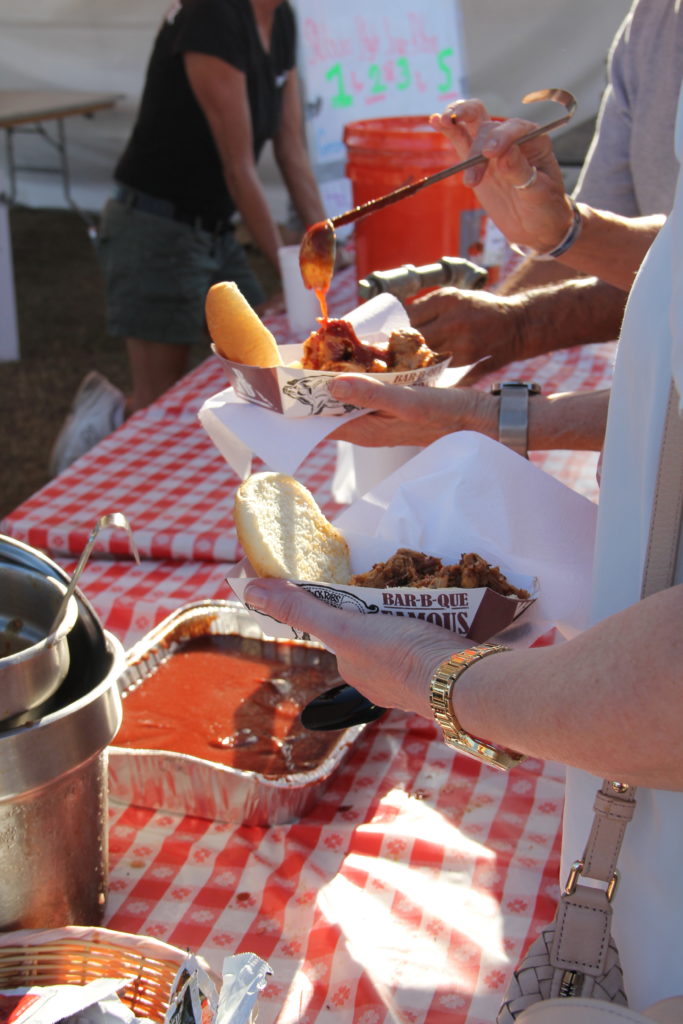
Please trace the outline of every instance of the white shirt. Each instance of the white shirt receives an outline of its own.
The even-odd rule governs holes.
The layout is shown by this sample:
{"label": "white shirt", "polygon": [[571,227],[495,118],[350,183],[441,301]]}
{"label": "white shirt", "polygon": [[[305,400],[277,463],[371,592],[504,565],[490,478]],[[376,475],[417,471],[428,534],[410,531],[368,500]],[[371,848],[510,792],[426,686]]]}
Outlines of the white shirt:
{"label": "white shirt", "polygon": [[[679,174],[673,210],[642,265],[628,301],[621,334],[608,417],[599,506],[592,622],[597,622],[639,600],[663,426],[672,374],[683,395],[683,175]],[[683,793],[637,789],[635,816],[627,829],[618,866],[621,878],[614,902],[613,933],[621,954],[626,992],[632,1009],[641,1010],[657,1000],[683,993]],[[563,883],[570,863],[581,856],[593,817],[592,802],[601,780],[574,769],[568,769],[563,848]],[[679,96],[675,144],[679,165],[683,154],[683,102]],[[619,678],[613,680],[613,715],[619,716]],[[683,582],[683,546],[681,542],[676,582]],[[683,697],[672,713],[683,714]],[[671,757],[683,757],[683,751],[671,751]]]}

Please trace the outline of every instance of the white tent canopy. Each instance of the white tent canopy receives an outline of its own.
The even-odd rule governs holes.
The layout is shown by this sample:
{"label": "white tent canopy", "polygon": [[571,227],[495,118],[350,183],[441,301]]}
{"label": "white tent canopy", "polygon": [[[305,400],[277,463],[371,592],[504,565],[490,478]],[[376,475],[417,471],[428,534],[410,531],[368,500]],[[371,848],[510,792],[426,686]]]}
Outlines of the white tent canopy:
{"label": "white tent canopy", "polygon": [[[0,89],[74,89],[120,93],[123,98],[115,107],[90,119],[72,118],[65,125],[74,198],[84,209],[98,210],[110,188],[113,167],[128,134],[140,92],[148,53],[169,0],[32,0],[4,0],[0,6]],[[547,87],[569,88],[579,100],[576,124],[592,122],[605,81],[605,56],[614,32],[629,7],[629,0],[500,0],[452,0],[459,22],[465,89],[489,102],[491,108],[507,115],[521,112],[517,99],[532,90]],[[19,174],[17,201],[38,206],[62,206],[65,200],[58,179],[25,171]],[[17,134],[14,140],[18,163],[49,164],[55,160],[40,138]],[[278,217],[286,214],[286,198],[268,151],[262,161],[262,173]],[[397,6],[389,0],[373,0],[371,17],[390,16]],[[318,0],[318,12],[332,11],[331,0]],[[434,2],[438,0],[415,0],[417,10]],[[6,180],[5,154],[2,150],[0,174]]]}

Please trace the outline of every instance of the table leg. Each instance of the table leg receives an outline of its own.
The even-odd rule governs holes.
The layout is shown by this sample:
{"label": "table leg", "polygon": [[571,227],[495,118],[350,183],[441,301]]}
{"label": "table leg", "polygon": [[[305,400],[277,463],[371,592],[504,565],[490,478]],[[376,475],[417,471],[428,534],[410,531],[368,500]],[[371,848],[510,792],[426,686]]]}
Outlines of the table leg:
{"label": "table leg", "polygon": [[45,133],[45,137],[52,143],[59,153],[63,193],[68,206],[79,215],[86,225],[90,239],[94,241],[96,234],[96,226],[91,216],[78,205],[71,192],[71,180],[66,141],[65,119],[60,117],[57,121],[57,138],[53,139]]}
{"label": "table leg", "polygon": [[[15,204],[17,195],[17,170],[23,170],[38,173],[57,174],[61,177],[62,189],[67,206],[75,212],[85,222],[89,237],[94,241],[96,234],[96,225],[94,219],[78,205],[71,192],[71,180],[66,141],[65,118],[61,117],[56,119],[56,130],[52,135],[42,122],[37,122],[31,126],[5,127],[9,188],[8,198],[10,206]],[[50,146],[57,152],[58,162],[56,167],[37,166],[28,164],[22,165],[17,163],[14,147],[14,131],[40,136]]]}
{"label": "table leg", "polygon": [[5,128],[5,137],[7,160],[7,167],[9,179],[9,192],[8,194],[10,206],[14,204],[16,200],[16,171],[14,149],[13,128],[10,126]]}
{"label": "table leg", "polygon": [[18,326],[16,307],[11,239],[8,204],[0,188],[0,362],[16,361],[20,358]]}

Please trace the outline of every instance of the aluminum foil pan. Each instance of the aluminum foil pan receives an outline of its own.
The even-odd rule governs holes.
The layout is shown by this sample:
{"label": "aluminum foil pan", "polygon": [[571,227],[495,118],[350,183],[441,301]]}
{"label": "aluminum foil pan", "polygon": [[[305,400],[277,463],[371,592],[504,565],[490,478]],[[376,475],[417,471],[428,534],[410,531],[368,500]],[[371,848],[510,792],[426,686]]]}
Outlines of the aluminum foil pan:
{"label": "aluminum foil pan", "polygon": [[[342,731],[330,752],[314,770],[272,778],[180,753],[119,747],[114,744],[109,750],[110,799],[147,807],[198,816],[224,822],[263,826],[285,823],[304,816],[321,797],[334,773],[345,758],[365,726],[359,725]],[[264,656],[288,663],[294,661],[306,663],[309,651],[312,660],[320,658],[321,644],[299,640],[280,640],[268,638],[240,604],[226,601],[192,603],[180,608],[126,652],[126,667],[118,678],[120,693],[141,682],[188,640],[211,635],[230,635],[244,638],[245,646],[253,651],[255,642]],[[339,682],[339,675],[331,669],[329,687]]]}

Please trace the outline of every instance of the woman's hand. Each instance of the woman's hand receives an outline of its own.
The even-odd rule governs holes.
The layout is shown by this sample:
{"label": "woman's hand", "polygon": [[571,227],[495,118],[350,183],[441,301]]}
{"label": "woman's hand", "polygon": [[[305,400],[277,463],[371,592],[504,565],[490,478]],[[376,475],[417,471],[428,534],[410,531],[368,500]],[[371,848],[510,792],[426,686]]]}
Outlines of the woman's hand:
{"label": "woman's hand", "polygon": [[426,446],[444,435],[460,430],[476,430],[495,439],[498,435],[498,399],[490,394],[470,388],[409,387],[385,384],[370,375],[349,375],[338,376],[328,383],[330,395],[336,399],[369,410],[370,415],[360,416],[338,428],[329,436],[333,439],[346,441],[366,447]]}
{"label": "woman's hand", "polygon": [[515,144],[517,139],[537,126],[533,123],[519,118],[512,118],[502,122],[492,121],[484,105],[478,100],[460,100],[450,105],[444,113],[431,115],[430,123],[451,141],[460,159],[481,154],[488,158],[488,163],[466,170],[463,175],[463,182],[474,189],[482,205],[508,240],[545,253],[559,245],[571,226],[573,213],[564,185],[562,174],[547,136],[541,135],[519,146]]}
{"label": "woman's hand", "polygon": [[366,614],[334,608],[308,593],[305,589],[283,580],[260,579],[245,589],[244,600],[251,606],[316,637],[335,653],[341,676],[378,706],[399,709],[431,717],[429,698],[429,681],[437,666],[452,654],[467,647],[461,638],[440,627],[415,619],[379,614]]}

